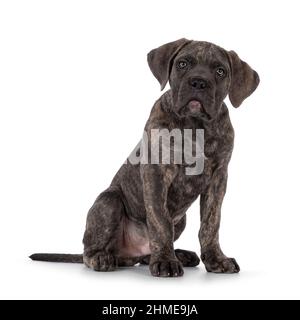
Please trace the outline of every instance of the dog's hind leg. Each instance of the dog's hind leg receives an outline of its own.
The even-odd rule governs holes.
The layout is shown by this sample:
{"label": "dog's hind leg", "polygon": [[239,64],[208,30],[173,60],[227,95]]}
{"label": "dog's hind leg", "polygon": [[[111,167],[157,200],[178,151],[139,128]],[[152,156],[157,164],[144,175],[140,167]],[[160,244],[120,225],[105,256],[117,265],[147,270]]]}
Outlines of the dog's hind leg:
{"label": "dog's hind leg", "polygon": [[[193,267],[197,266],[200,262],[200,259],[196,253],[191,251],[179,249],[175,249],[175,254],[178,260],[182,263],[183,267]],[[184,215],[178,222],[178,223],[174,225],[174,242],[178,239],[185,228],[186,224],[186,215]],[[150,261],[150,255],[146,255],[148,256],[141,257],[139,262],[142,264],[148,265]]]}
{"label": "dog's hind leg", "polygon": [[[200,264],[200,259],[196,253],[191,251],[180,249],[176,249],[175,252],[175,254],[178,260],[182,263],[183,267],[194,267]],[[139,261],[136,261],[143,265],[149,265],[150,261],[150,255],[149,255],[139,258]]]}
{"label": "dog's hind leg", "polygon": [[[175,249],[175,254],[177,258],[182,264],[185,267],[194,267],[200,264],[200,259],[196,253],[191,251],[180,249]],[[185,228],[186,224],[186,215],[184,215],[178,222],[174,227],[175,234],[174,235],[174,241],[176,241],[180,236]]]}
{"label": "dog's hind leg", "polygon": [[86,227],[83,240],[84,247],[83,262],[89,267],[96,271],[112,271],[118,266],[117,256],[119,248],[118,248],[121,230],[121,221],[125,214],[125,208],[123,204],[120,192],[122,192],[116,187],[111,187],[100,194],[91,208],[88,213]]}

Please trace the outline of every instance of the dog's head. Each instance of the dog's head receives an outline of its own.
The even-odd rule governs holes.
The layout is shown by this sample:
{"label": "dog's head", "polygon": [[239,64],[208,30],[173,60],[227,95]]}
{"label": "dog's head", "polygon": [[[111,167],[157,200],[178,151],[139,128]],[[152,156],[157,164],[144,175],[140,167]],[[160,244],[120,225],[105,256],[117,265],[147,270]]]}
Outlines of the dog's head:
{"label": "dog's head", "polygon": [[190,116],[202,118],[204,120],[209,120],[215,118],[221,106],[222,102],[228,94],[231,102],[234,107],[239,107],[245,98],[252,94],[259,83],[259,75],[246,62],[242,61],[234,51],[228,51],[218,46],[211,43],[198,41],[192,41],[185,39],[178,39],[180,40],[168,43],[149,52],[148,57],[148,62],[150,69],[161,85],[161,90],[163,90],[169,80],[172,91],[173,99],[173,111],[180,117]]}

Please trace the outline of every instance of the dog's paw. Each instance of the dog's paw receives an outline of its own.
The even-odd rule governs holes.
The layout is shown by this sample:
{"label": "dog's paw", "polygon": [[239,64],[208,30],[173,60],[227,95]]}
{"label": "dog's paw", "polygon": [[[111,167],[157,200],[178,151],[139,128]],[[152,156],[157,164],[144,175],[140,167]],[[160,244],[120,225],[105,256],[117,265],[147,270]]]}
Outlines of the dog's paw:
{"label": "dog's paw", "polygon": [[200,260],[198,256],[195,252],[189,251],[188,250],[176,249],[175,252],[175,254],[178,260],[182,263],[183,267],[194,267],[200,264]]}
{"label": "dog's paw", "polygon": [[84,256],[83,259],[85,265],[94,270],[97,271],[105,272],[109,271],[113,271],[117,268],[117,264],[118,265],[116,256],[113,255],[108,253],[103,252],[99,252],[90,257]]}
{"label": "dog's paw", "polygon": [[237,273],[241,270],[239,266],[234,258],[229,258],[225,257],[221,258],[217,258],[213,256],[206,256],[204,253],[201,257],[207,271],[207,272],[218,273],[226,273],[228,274]]}
{"label": "dog's paw", "polygon": [[159,261],[150,262],[150,271],[153,276],[160,277],[177,277],[182,276],[184,272],[183,269],[181,262],[177,260],[157,260]]}

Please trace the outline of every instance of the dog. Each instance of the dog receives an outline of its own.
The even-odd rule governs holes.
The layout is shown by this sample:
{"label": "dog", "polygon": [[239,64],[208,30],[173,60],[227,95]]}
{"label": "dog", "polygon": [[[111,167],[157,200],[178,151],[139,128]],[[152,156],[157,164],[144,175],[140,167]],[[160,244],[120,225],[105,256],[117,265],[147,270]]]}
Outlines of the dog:
{"label": "dog", "polygon": [[[222,252],[219,242],[219,232],[222,202],[226,191],[227,177],[227,168],[232,154],[234,139],[234,132],[224,100],[227,94],[232,105],[237,108],[250,95],[254,92],[259,83],[259,75],[233,51],[228,51],[212,43],[201,41],[194,41],[183,38],[163,45],[149,52],[147,58],[150,69],[163,90],[169,81],[170,87],[155,103],[145,126],[146,137],[151,141],[151,129],[176,129],[182,132],[186,129],[194,131],[198,129],[204,130],[204,162],[201,174],[186,174],[187,163],[178,164],[174,162],[166,163],[124,163],[114,177],[109,187],[98,196],[88,213],[83,241],[84,247],[84,254],[33,254],[30,259],[43,261],[84,263],[88,267],[96,271],[111,271],[120,266],[132,266],[138,263],[149,264],[151,275],[159,277],[177,277],[183,275],[183,268],[196,266],[201,262],[196,253],[180,249],[174,250],[174,243],[184,230],[186,223],[186,213],[191,204],[200,196],[200,215],[201,225],[198,236],[201,248],[201,258],[208,272],[221,273],[237,273],[241,270],[235,259],[229,258]],[[142,141],[137,152],[144,155],[147,150]]]}

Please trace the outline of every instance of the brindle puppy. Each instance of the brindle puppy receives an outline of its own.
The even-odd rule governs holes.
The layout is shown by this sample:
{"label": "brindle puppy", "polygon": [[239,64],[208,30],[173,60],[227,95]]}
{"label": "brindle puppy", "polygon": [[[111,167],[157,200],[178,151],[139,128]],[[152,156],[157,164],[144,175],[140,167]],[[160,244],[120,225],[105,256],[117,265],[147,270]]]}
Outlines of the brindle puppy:
{"label": "brindle puppy", "polygon": [[151,143],[151,129],[204,129],[205,139],[204,152],[205,156],[204,169],[201,175],[187,175],[185,171],[186,164],[133,164],[129,162],[122,165],[107,189],[99,195],[88,214],[84,239],[84,255],[44,254],[37,254],[30,256],[34,260],[65,262],[83,262],[95,271],[112,271],[118,266],[133,265],[139,262],[149,264],[152,275],[165,277],[182,276],[184,266],[196,266],[200,261],[197,255],[193,252],[182,250],[174,250],[173,243],[181,234],[185,227],[187,210],[200,194],[201,224],[199,235],[201,247],[201,257],[207,271],[218,273],[239,273],[239,267],[234,258],[229,258],[222,252],[219,242],[219,230],[222,201],[226,191],[227,169],[233,148],[234,132],[230,121],[227,107],[223,101],[228,94],[233,107],[238,107],[255,90],[259,83],[258,74],[233,51],[227,51],[211,43],[181,39],[152,50],[148,55],[149,67],[163,89],[169,80],[171,89],[166,92],[155,103],[145,127],[148,137]]}

